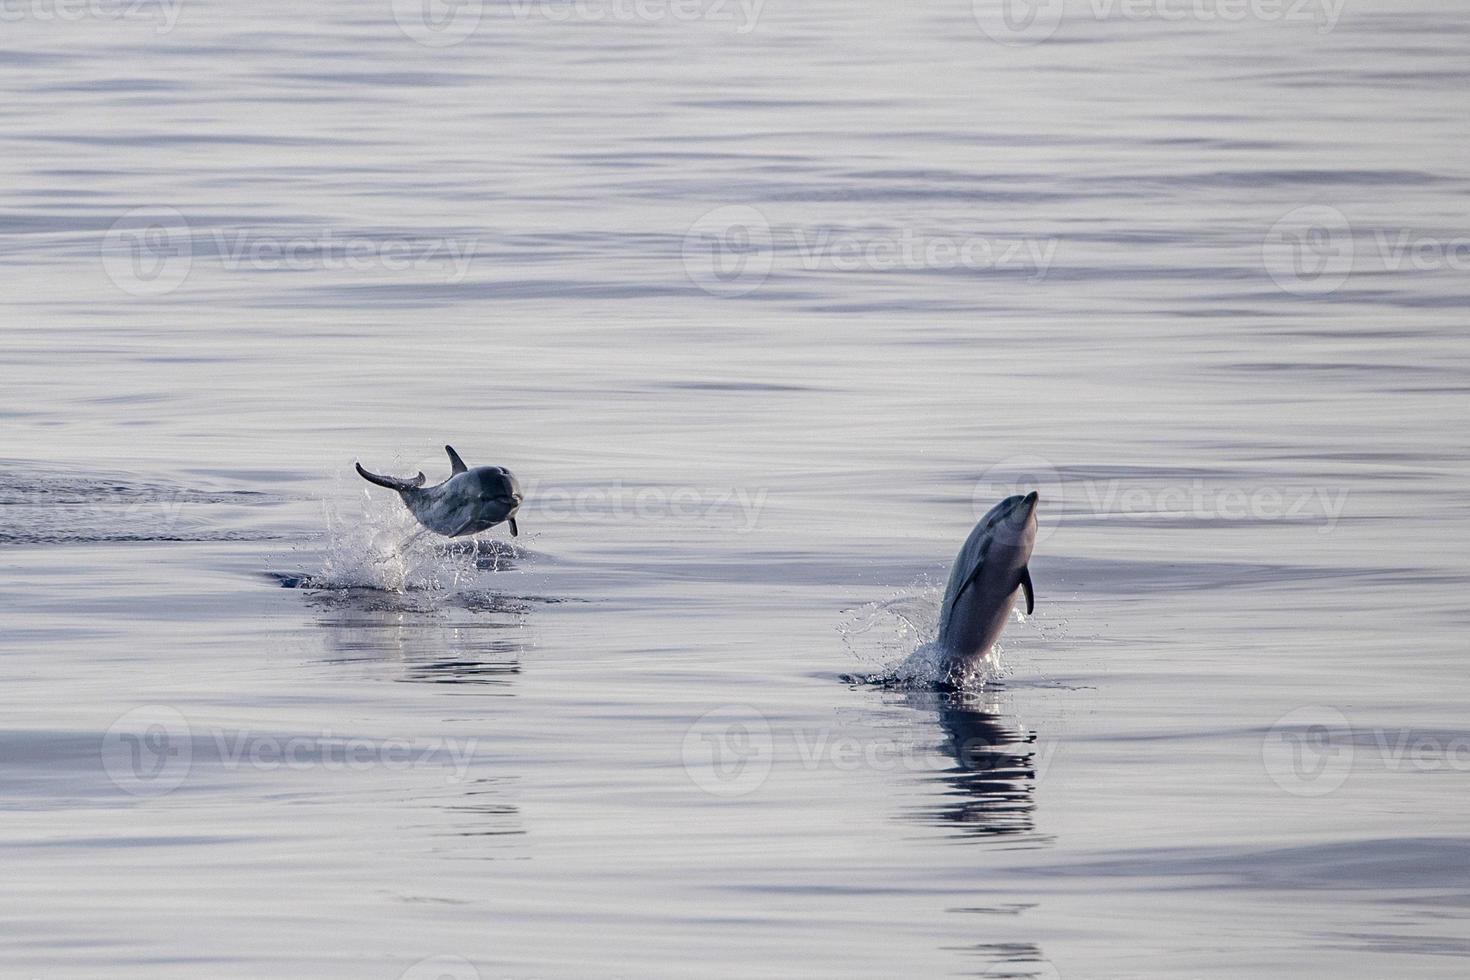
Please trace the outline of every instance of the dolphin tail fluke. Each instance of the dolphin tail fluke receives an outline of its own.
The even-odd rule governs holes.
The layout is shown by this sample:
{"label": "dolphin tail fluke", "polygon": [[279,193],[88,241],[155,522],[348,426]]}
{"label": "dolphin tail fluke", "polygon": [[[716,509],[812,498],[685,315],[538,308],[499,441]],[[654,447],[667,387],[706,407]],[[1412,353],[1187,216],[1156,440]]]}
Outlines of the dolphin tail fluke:
{"label": "dolphin tail fluke", "polygon": [[467,471],[467,466],[451,445],[445,445],[445,449],[451,462],[452,474],[458,474]]}
{"label": "dolphin tail fluke", "polygon": [[1020,573],[1020,585],[1024,592],[1026,603],[1026,611],[1027,615],[1033,614],[1035,600],[1034,593],[1034,587],[1030,576],[1028,567],[1023,566]]}
{"label": "dolphin tail fluke", "polygon": [[370,483],[400,492],[418,488],[422,486],[426,481],[425,473],[419,472],[415,477],[406,479],[390,477],[372,473],[364,469],[359,462],[355,464],[356,472]]}

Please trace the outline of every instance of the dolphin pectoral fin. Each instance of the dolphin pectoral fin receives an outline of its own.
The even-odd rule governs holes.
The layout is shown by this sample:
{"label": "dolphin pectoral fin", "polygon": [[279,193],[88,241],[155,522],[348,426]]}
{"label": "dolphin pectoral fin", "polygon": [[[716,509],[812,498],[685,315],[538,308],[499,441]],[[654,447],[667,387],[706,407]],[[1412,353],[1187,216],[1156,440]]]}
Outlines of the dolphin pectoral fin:
{"label": "dolphin pectoral fin", "polygon": [[1034,587],[1030,576],[1028,567],[1023,566],[1020,573],[1020,586],[1024,592],[1026,600],[1026,612],[1028,616],[1033,613],[1035,600],[1034,595]]}
{"label": "dolphin pectoral fin", "polygon": [[518,527],[515,517],[508,518],[509,529],[513,537],[518,536]]}
{"label": "dolphin pectoral fin", "polygon": [[979,563],[972,571],[956,592],[951,607],[958,604],[959,599],[962,597],[966,589],[976,580],[984,563]]}
{"label": "dolphin pectoral fin", "polygon": [[452,472],[453,476],[467,471],[467,467],[461,458],[451,446],[447,445],[444,447],[451,462]]}
{"label": "dolphin pectoral fin", "polygon": [[426,481],[425,473],[419,472],[415,477],[406,479],[390,477],[372,473],[365,470],[358,461],[355,465],[357,473],[370,483],[400,492],[421,487]]}
{"label": "dolphin pectoral fin", "polygon": [[470,532],[470,530],[477,522],[476,516],[472,514],[454,530],[446,534],[447,537],[453,538],[458,537]]}

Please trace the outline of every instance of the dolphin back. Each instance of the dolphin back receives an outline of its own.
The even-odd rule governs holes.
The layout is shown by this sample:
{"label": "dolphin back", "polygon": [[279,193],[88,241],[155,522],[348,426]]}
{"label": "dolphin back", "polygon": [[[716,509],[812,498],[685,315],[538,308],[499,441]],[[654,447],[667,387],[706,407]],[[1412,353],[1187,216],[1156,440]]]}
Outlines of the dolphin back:
{"label": "dolphin back", "polygon": [[988,523],[991,515],[987,514],[972,530],[956,557],[951,569],[941,609],[939,624],[941,638],[947,632],[954,606],[966,584],[971,580],[984,561],[990,545],[990,539]]}
{"label": "dolphin back", "polygon": [[[996,526],[1025,498],[1014,494],[997,503],[975,525],[958,554],[952,567],[941,609],[939,624],[941,639],[947,634],[955,606],[965,589],[980,575],[994,542]],[[1028,601],[1028,613],[1031,605],[1031,593],[1028,575],[1025,582]]]}

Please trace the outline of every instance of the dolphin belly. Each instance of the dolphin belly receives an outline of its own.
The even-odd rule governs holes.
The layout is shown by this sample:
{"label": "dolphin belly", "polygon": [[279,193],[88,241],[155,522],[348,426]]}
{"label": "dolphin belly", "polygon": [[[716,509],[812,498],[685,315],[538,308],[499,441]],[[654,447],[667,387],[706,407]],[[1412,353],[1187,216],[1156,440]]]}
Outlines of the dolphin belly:
{"label": "dolphin belly", "polygon": [[428,493],[422,493],[406,501],[415,518],[425,527],[444,536],[453,537],[476,533],[490,526],[477,521],[474,506],[451,496]]}
{"label": "dolphin belly", "polygon": [[1018,591],[1014,584],[1008,588],[999,581],[987,581],[990,577],[983,573],[955,602],[947,620],[942,626],[940,640],[946,651],[952,658],[969,663],[983,659],[997,642],[1010,616]]}
{"label": "dolphin belly", "polygon": [[395,490],[416,520],[426,529],[451,538],[472,535],[508,521],[512,536],[519,534],[515,516],[523,500],[518,482],[508,469],[501,466],[481,466],[469,469],[453,447],[445,445],[445,449],[451,463],[452,475],[441,484],[425,488],[425,475],[421,472],[411,479],[386,477],[366,470],[358,463],[355,468],[363,478],[376,485]]}
{"label": "dolphin belly", "polygon": [[1036,506],[1038,493],[1010,496],[993,507],[974,527],[954,561],[942,606],[938,641],[950,669],[966,672],[977,668],[998,641],[1019,595],[1025,595],[1028,613],[1034,606],[1034,592],[1027,564],[1033,548],[1036,531]]}

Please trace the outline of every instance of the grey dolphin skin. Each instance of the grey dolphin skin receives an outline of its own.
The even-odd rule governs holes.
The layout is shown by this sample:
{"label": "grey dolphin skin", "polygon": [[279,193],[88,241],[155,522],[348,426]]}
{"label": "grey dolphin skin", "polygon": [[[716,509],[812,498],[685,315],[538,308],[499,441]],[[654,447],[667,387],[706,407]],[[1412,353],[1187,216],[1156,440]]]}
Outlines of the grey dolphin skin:
{"label": "grey dolphin skin", "polygon": [[402,479],[374,474],[355,463],[356,471],[367,481],[397,492],[415,518],[427,529],[448,537],[473,535],[503,522],[508,522],[512,536],[519,535],[515,515],[523,499],[517,479],[506,468],[497,466],[467,467],[452,447],[445,446],[452,468],[452,476],[441,484],[425,488],[426,477],[421,471],[413,478]]}
{"label": "grey dolphin skin", "polygon": [[1024,592],[1027,614],[1034,610],[1034,592],[1027,564],[1033,549],[1037,527],[1037,492],[1007,497],[988,512],[973,529],[954,562],[941,611],[939,639],[950,675],[969,673],[978,666],[998,640],[1019,592]]}

